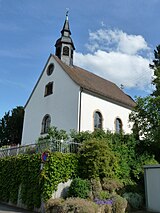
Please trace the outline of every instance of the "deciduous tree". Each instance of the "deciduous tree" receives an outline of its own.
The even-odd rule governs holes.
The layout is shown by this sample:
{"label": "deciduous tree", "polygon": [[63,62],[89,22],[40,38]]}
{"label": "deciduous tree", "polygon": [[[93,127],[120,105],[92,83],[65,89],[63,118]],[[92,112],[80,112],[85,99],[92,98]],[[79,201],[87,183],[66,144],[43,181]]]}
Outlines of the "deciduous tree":
{"label": "deciduous tree", "polygon": [[1,120],[0,118],[0,146],[16,144],[20,144],[21,142],[22,130],[23,126],[24,110],[22,106],[19,106],[15,108],[10,112],[10,111],[6,113],[5,114]]}
{"label": "deciduous tree", "polygon": [[154,54],[155,58],[153,61],[153,62],[154,63],[149,65],[151,69],[155,70],[154,71],[154,77],[152,82],[154,86],[155,84],[155,90],[152,95],[156,97],[159,96],[160,96],[160,46],[159,44],[156,48],[156,50],[154,50]]}
{"label": "deciduous tree", "polygon": [[139,97],[136,100],[137,105],[136,106],[132,112],[130,116],[130,120],[135,123],[134,124],[133,129],[136,134],[140,136],[140,142],[141,148],[149,151],[156,155],[157,159],[160,160],[159,154],[160,146],[160,139],[159,135],[160,131],[160,46],[159,44],[154,52],[155,59],[153,60],[153,64],[149,64],[150,68],[154,70],[154,75],[152,83],[155,87],[155,89],[153,93],[149,96],[143,98]]}

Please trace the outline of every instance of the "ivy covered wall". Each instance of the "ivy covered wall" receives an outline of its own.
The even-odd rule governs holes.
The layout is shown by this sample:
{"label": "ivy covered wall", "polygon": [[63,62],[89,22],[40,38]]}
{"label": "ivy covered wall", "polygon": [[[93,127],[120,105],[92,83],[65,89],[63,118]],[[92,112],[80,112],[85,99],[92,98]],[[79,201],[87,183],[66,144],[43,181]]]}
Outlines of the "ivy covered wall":
{"label": "ivy covered wall", "polygon": [[18,197],[22,198],[21,199],[23,204],[27,205],[27,208],[32,209],[35,207],[39,208],[41,204],[41,199],[46,200],[51,196],[53,191],[57,189],[57,187],[60,182],[64,182],[69,179],[75,177],[78,170],[78,161],[77,156],[73,154],[51,153],[47,161],[44,165],[43,170],[41,170],[41,155],[37,154],[29,155],[21,155],[10,157],[0,159],[0,200],[6,202],[11,202],[17,205]]}

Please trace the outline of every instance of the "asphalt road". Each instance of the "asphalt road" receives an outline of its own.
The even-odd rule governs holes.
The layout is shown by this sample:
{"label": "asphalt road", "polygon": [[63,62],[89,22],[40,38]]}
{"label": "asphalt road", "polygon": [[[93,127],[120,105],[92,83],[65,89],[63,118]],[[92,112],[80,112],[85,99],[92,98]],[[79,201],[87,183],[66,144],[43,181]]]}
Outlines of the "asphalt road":
{"label": "asphalt road", "polygon": [[34,213],[31,211],[27,211],[19,208],[13,207],[0,203],[0,213],[32,213],[30,212]]}

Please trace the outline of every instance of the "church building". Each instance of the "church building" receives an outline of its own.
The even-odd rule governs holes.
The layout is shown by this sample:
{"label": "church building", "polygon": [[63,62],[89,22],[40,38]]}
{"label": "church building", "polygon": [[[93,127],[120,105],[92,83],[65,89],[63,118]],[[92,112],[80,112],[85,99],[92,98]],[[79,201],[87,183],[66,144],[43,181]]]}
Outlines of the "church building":
{"label": "church building", "polygon": [[55,55],[51,54],[48,59],[44,68],[27,102],[25,106],[25,112],[22,139],[22,145],[34,143],[40,136],[44,136],[47,134],[49,127],[55,126],[59,129],[65,130],[68,132],[72,129],[79,131],[93,131],[99,128],[102,129],[118,133],[122,131],[126,133],[131,133],[131,124],[129,124],[129,115],[132,109],[135,105],[133,99],[123,92],[117,85],[90,72],[74,65],[73,58],[75,47],[71,37],[71,33],[69,25],[68,14],[67,12],[62,32],[61,30],[61,37],[56,41],[55,48]]}

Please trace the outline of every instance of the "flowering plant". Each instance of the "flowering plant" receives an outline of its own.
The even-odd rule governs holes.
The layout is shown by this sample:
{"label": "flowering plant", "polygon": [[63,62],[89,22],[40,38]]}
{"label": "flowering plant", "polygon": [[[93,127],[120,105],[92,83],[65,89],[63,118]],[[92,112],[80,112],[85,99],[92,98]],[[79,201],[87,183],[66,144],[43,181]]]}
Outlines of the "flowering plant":
{"label": "flowering plant", "polygon": [[113,204],[113,200],[111,199],[107,199],[103,200],[96,198],[95,197],[94,201],[96,204],[101,205],[112,205]]}

